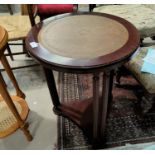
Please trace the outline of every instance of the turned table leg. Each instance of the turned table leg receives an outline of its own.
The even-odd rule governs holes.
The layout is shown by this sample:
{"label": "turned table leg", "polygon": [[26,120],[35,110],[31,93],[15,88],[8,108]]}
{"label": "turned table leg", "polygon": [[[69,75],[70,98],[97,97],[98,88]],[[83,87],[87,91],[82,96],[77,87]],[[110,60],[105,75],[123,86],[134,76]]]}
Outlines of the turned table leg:
{"label": "turned table leg", "polygon": [[98,146],[99,138],[99,73],[95,73],[93,77],[93,145],[94,147]]}
{"label": "turned table leg", "polygon": [[113,77],[113,71],[110,72],[106,73],[106,71],[103,75],[103,80],[102,95],[102,108],[101,123],[101,132],[100,130],[101,135],[100,135],[103,140],[105,137],[105,129],[106,127],[107,113],[108,115],[111,107],[112,97],[112,93]]}
{"label": "turned table leg", "polygon": [[[111,72],[110,70],[108,77],[109,75],[109,87],[108,100],[108,114],[109,114],[112,107],[112,103],[113,97],[112,93],[113,87],[113,80],[114,74],[114,70],[112,70]],[[104,78],[104,77],[103,76],[103,78]],[[104,80],[103,79],[103,81],[104,81]]]}
{"label": "turned table leg", "polygon": [[107,72],[103,73],[102,93],[101,99],[100,100],[99,83],[99,73],[94,74],[93,81],[93,99],[94,97],[93,104],[93,147],[95,148],[99,148],[100,146],[105,144],[105,132],[107,116],[109,113],[111,108],[112,96],[113,77],[113,71],[109,71],[111,72]]}
{"label": "turned table leg", "polygon": [[21,91],[15,78],[13,74],[9,64],[5,56],[3,54],[1,57],[1,61],[5,69],[5,71],[6,71],[14,86],[16,90],[17,96],[18,96],[25,99],[25,94]]}
{"label": "turned table leg", "polygon": [[55,82],[54,76],[52,70],[45,67],[44,68],[45,75],[46,77],[47,83],[51,97],[54,105],[54,108],[53,109],[56,114],[59,114],[60,112],[59,108],[60,104],[59,98]]}
{"label": "turned table leg", "polygon": [[28,123],[25,123],[21,118],[11,98],[3,82],[3,80],[1,76],[0,77],[0,93],[8,106],[11,111],[16,119],[18,123],[20,128],[24,133],[28,141],[31,141],[32,139],[32,137],[29,132],[27,128],[28,128]]}

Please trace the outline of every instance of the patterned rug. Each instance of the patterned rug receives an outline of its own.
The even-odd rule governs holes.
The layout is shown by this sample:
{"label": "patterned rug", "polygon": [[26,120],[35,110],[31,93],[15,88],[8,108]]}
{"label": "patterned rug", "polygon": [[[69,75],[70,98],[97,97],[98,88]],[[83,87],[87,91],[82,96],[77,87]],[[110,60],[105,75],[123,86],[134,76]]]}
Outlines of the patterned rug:
{"label": "patterned rug", "polygon": [[[121,78],[121,87],[114,87],[113,92],[113,102],[107,122],[106,133],[106,146],[103,146],[107,148],[118,146],[122,146],[129,143],[131,144],[155,141],[155,111],[151,111],[143,115],[140,114],[142,107],[140,104],[139,100],[143,93],[142,89],[134,79],[129,76]],[[88,98],[92,96],[92,75],[83,75],[67,74],[59,73],[59,81],[58,85],[59,93],[62,102],[68,102],[78,100],[82,100]],[[79,127],[74,123],[68,119],[60,116],[58,118],[58,149],[83,149],[87,150],[88,149],[92,149],[92,146],[87,137]]]}

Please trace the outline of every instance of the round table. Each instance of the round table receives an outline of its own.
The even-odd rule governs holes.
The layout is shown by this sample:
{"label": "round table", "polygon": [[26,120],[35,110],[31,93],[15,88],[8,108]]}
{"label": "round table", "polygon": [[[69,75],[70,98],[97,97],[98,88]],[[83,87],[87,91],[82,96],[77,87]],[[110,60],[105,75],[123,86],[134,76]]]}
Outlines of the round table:
{"label": "round table", "polygon": [[[40,62],[44,67],[48,85],[54,106],[54,111],[64,116],[68,117],[80,126],[84,130],[92,125],[92,131],[93,143],[94,145],[99,144],[103,141],[107,115],[107,109],[109,108],[112,97],[112,83],[114,70],[116,69],[126,62],[139,46],[139,34],[136,28],[129,22],[121,18],[109,14],[95,13],[72,13],[70,14],[64,14],[47,19],[33,27],[29,33],[26,40],[26,45],[29,51],[30,55]],[[72,103],[70,104],[60,103],[53,75],[52,70],[56,70],[62,72],[76,73],[80,74],[93,73],[93,99],[86,100],[79,103]],[[100,98],[99,85],[99,73],[103,71],[103,83],[101,96]],[[37,46],[30,46],[32,42],[38,43]]]}

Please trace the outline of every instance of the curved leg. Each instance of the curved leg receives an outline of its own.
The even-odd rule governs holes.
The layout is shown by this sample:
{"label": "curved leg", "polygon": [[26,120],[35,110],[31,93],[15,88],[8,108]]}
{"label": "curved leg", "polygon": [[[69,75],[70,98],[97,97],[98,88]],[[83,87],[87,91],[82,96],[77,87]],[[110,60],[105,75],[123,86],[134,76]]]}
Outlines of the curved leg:
{"label": "curved leg", "polygon": [[32,139],[32,137],[29,132],[27,128],[28,128],[28,124],[23,121],[20,116],[10,96],[3,82],[2,76],[1,78],[0,76],[0,93],[8,106],[11,111],[16,119],[18,123],[20,128],[24,133],[28,141],[31,141]]}
{"label": "curved leg", "polygon": [[1,61],[6,71],[14,86],[16,90],[17,96],[18,96],[25,99],[25,94],[21,91],[15,78],[13,74],[9,64],[5,56],[3,54],[1,57]]}

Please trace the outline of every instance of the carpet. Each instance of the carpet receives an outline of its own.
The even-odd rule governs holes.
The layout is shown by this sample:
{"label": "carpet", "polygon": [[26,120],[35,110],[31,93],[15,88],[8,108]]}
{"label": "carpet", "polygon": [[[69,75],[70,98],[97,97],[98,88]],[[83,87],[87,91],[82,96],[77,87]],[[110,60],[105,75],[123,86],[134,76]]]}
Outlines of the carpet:
{"label": "carpet", "polygon": [[[139,115],[142,108],[139,100],[142,95],[143,97],[143,90],[133,78],[129,76],[121,78],[121,87],[114,87],[113,92],[113,101],[109,116],[107,120],[107,125],[105,133],[106,144],[103,148],[109,148],[117,146],[122,146],[126,144],[134,144],[155,141],[155,111],[151,111],[143,115]],[[60,100],[64,102],[68,102],[78,100],[82,100],[88,98],[92,96],[92,75],[89,74],[85,75],[79,75],[63,73],[59,73],[58,92],[59,92]],[[92,146],[87,136],[83,132],[75,123],[64,117],[58,115],[58,149],[64,149],[62,150],[71,149],[78,150],[83,149],[85,150],[92,149]]]}

